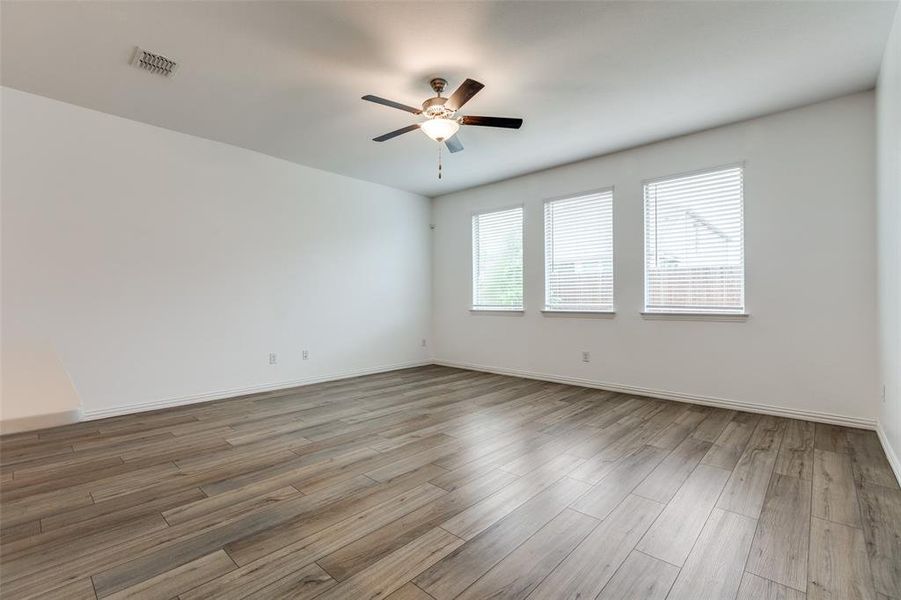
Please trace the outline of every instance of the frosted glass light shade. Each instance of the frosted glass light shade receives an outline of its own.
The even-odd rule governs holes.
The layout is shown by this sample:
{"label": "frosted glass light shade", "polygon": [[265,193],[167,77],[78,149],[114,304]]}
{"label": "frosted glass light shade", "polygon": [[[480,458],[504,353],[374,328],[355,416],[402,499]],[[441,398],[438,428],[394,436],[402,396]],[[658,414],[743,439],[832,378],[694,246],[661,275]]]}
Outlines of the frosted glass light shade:
{"label": "frosted glass light shade", "polygon": [[442,142],[453,136],[459,129],[460,125],[456,120],[444,118],[434,118],[423,122],[420,126],[421,130],[430,138],[438,142]]}

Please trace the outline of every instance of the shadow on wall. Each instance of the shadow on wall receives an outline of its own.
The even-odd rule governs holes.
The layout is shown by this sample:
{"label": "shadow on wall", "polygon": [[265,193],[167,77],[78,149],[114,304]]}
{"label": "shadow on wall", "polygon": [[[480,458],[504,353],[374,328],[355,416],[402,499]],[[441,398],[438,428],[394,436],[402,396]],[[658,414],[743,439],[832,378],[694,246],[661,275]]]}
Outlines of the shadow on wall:
{"label": "shadow on wall", "polygon": [[0,433],[4,434],[77,422],[81,412],[81,401],[73,384],[57,353],[49,343],[14,341],[4,340],[2,350],[2,395],[0,399]]}

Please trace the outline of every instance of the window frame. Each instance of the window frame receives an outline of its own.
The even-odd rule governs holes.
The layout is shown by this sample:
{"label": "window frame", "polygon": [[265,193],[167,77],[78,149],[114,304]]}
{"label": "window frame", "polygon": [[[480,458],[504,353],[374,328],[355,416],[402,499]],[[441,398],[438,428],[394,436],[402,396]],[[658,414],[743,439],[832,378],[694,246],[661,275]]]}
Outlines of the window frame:
{"label": "window frame", "polygon": [[[542,201],[542,250],[543,288],[543,306],[541,312],[547,315],[575,315],[615,316],[616,310],[616,241],[615,220],[616,222],[615,185],[603,187],[547,198]],[[553,308],[548,303],[549,286],[548,281],[548,262],[547,252],[548,248],[547,229],[547,205],[558,201],[573,200],[583,197],[607,192],[611,193],[611,220],[610,224],[611,238],[611,263],[613,278],[612,292],[613,302],[609,308],[598,309],[578,308]]]}
{"label": "window frame", "polygon": [[[522,315],[525,311],[526,298],[525,291],[525,245],[526,215],[525,204],[521,202],[516,204],[480,209],[471,212],[469,222],[470,243],[469,247],[470,255],[470,275],[469,279],[470,285],[470,302],[469,309],[471,313],[483,315]],[[521,247],[521,272],[522,304],[517,307],[483,307],[475,304],[476,294],[476,282],[475,278],[476,268],[475,240],[474,235],[474,220],[481,215],[511,211],[519,208],[521,212],[520,243]]]}
{"label": "window frame", "polygon": [[[746,176],[748,160],[741,160],[718,165],[643,179],[641,183],[641,193],[642,211],[641,215],[642,233],[643,306],[640,313],[643,318],[653,320],[724,321],[732,321],[745,322],[750,316],[748,306],[747,256],[746,237],[746,200],[747,181]],[[647,208],[647,185],[659,182],[717,172],[736,168],[741,170],[741,218],[742,230],[741,247],[742,269],[742,306],[740,310],[732,311],[676,310],[648,310],[648,247]]]}

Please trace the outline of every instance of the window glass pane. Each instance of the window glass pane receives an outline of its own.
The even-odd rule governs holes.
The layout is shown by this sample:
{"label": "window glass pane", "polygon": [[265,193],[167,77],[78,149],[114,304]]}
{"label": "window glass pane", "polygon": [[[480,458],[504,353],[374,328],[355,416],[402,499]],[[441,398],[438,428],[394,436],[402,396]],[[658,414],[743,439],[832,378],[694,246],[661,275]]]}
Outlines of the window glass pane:
{"label": "window glass pane", "polygon": [[613,232],[612,228],[613,194],[611,190],[581,196],[545,202],[545,303],[548,310],[613,310]]}
{"label": "window glass pane", "polygon": [[472,224],[473,232],[473,308],[488,310],[521,310],[523,305],[522,262],[522,235],[523,213],[521,206],[513,209],[474,215]]}
{"label": "window glass pane", "polygon": [[644,188],[645,218],[645,311],[654,312],[741,313],[744,309],[743,192],[741,166],[647,183]]}

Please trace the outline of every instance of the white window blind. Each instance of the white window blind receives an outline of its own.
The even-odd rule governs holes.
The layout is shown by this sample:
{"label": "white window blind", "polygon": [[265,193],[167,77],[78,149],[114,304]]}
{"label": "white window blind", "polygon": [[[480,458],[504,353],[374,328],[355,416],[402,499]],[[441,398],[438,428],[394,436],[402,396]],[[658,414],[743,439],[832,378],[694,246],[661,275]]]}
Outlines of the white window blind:
{"label": "white window blind", "polygon": [[690,175],[647,182],[644,187],[645,217],[645,312],[667,312],[729,314],[744,312],[743,190],[741,167],[731,167]]}
{"label": "white window blind", "polygon": [[598,311],[613,311],[613,193],[611,189],[577,197],[548,201],[545,204],[545,310]]}
{"label": "white window blind", "polygon": [[523,211],[522,207],[473,215],[472,226],[473,254],[473,309],[482,310],[523,310],[522,255],[522,243]]}

